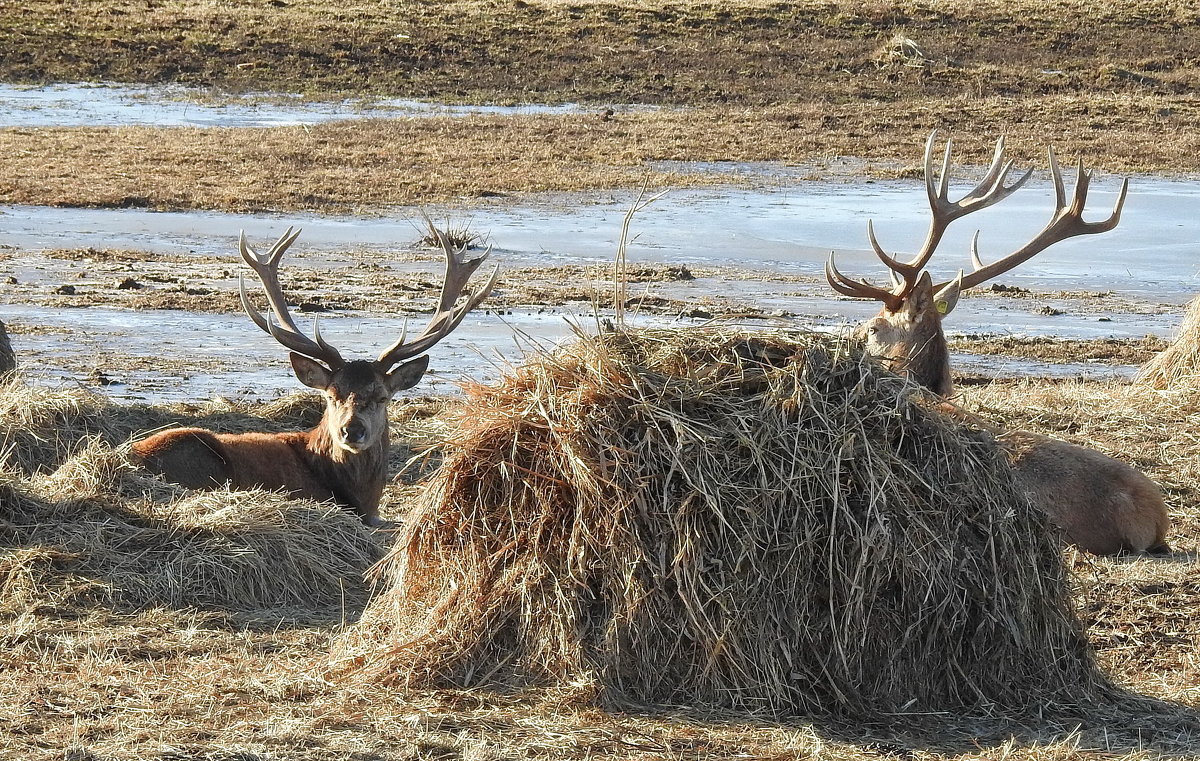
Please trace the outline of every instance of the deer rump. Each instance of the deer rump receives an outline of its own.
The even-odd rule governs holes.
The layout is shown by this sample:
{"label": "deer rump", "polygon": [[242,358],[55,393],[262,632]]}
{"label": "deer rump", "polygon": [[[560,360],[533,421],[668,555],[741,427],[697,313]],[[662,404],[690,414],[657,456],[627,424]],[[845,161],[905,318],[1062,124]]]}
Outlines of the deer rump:
{"label": "deer rump", "polygon": [[[932,150],[938,133],[934,131],[927,140],[924,163],[925,182],[931,210],[930,226],[922,248],[911,261],[903,262],[884,251],[868,222],[868,237],[876,255],[892,272],[892,287],[886,288],[850,278],[837,271],[832,253],[826,264],[826,276],[831,288],[844,295],[877,299],[883,303],[880,313],[855,331],[865,342],[867,351],[943,398],[953,394],[948,349],[941,321],[955,308],[961,291],[980,284],[1015,267],[1055,243],[1071,237],[1107,232],[1118,224],[1129,181],[1124,182],[1112,214],[1105,221],[1087,222],[1082,219],[1090,178],[1080,162],[1073,194],[1068,198],[1054,153],[1048,152],[1057,208],[1049,223],[1031,241],[987,266],[979,258],[976,235],[971,254],[974,271],[935,285],[925,268],[950,222],[1003,200],[1022,186],[1031,175],[1032,169],[1009,185],[1005,184],[1014,162],[1005,162],[1003,138],[997,143],[994,158],[981,183],[956,202],[948,199],[950,145],[948,141],[940,175],[935,179]],[[1169,553],[1165,538],[1169,523],[1161,490],[1153,481],[1127,464],[1090,449],[1026,431],[1004,432],[947,401],[938,408],[951,416],[987,428],[1009,445],[1014,473],[1032,499],[1063,532],[1067,540],[1096,555],[1129,552]]]}
{"label": "deer rump", "polygon": [[1044,436],[1018,431],[999,437],[1011,450],[1011,461],[1016,477],[1031,498],[1063,532],[1069,541],[1094,554],[1109,555],[1132,551],[1160,555],[1171,552],[1165,536],[1169,526],[1161,491],[1150,479],[1124,462],[1084,447]]}

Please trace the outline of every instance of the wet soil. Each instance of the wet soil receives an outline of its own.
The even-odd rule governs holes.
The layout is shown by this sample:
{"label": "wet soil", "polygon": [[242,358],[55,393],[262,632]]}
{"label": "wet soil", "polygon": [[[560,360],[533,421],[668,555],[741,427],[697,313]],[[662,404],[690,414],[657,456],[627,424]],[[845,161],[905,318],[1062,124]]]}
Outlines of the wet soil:
{"label": "wet soil", "polygon": [[858,104],[790,103],[754,109],[712,106],[605,117],[605,112],[563,115],[453,117],[355,121],[299,127],[210,129],[138,127],[0,128],[0,203],[108,208],[353,211],[432,202],[481,207],[511,205],[539,192],[610,191],[648,183],[653,187],[731,185],[778,186],[781,179],[745,171],[745,163],[776,162],[797,167],[787,182],[868,175],[875,178],[918,177],[923,141],[935,127],[956,139],[955,162],[986,165],[996,136],[1008,134],[1010,155],[1022,166],[1044,167],[1048,134],[1062,157],[1083,157],[1089,167],[1111,172],[1200,173],[1200,104],[1188,96],[1162,103],[1107,95],[1051,96],[1027,102],[996,96],[947,105],[940,101],[903,101],[875,109]]}

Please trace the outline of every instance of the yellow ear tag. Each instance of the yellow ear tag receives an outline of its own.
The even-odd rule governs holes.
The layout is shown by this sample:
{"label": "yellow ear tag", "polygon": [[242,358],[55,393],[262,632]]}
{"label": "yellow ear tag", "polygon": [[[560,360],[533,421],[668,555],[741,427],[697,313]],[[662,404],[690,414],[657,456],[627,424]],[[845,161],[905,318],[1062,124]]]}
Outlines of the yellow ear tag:
{"label": "yellow ear tag", "polygon": [[946,315],[948,312],[948,302],[945,300],[937,300],[935,304],[936,311],[941,315]]}

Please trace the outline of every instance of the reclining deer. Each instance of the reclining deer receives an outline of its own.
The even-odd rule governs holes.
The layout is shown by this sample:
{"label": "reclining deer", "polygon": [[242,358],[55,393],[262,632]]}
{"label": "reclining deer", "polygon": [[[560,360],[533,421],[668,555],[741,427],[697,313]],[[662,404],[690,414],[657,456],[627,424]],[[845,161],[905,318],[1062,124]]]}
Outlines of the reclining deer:
{"label": "reclining deer", "polygon": [[324,341],[315,322],[313,339],[302,333],[291,317],[278,276],[279,260],[300,233],[289,228],[264,257],[255,253],[241,236],[240,251],[263,285],[273,316],[263,316],[252,305],[243,280],[241,288],[241,303],[253,321],[287,349],[295,376],[305,385],[323,392],[326,404],[323,417],[314,429],[306,432],[224,434],[200,428],[179,428],[163,431],[133,443],[132,452],[147,468],[191,489],[220,487],[282,489],[292,494],[321,501],[331,500],[353,511],[369,525],[380,525],[378,510],[385,480],[388,451],[388,403],[394,394],[419,382],[430,358],[422,354],[455,329],[468,313],[486,297],[497,280],[498,267],[484,285],[455,307],[470,278],[490,252],[464,262],[462,249],[453,248],[444,233],[430,226],[446,257],[446,273],[437,310],[422,333],[409,343],[406,331],[374,361],[344,361],[337,349]]}
{"label": "reclining deer", "polygon": [[[872,224],[868,222],[868,237],[875,252],[891,272],[892,288],[884,288],[847,277],[837,270],[832,253],[826,264],[827,281],[838,292],[849,296],[872,298],[884,303],[880,313],[856,329],[856,336],[865,340],[867,350],[938,395],[947,397],[953,393],[948,349],[941,321],[955,308],[959,294],[1015,267],[1053,244],[1072,237],[1106,232],[1117,226],[1129,183],[1125,180],[1110,218],[1095,223],[1082,220],[1090,178],[1080,161],[1073,196],[1068,204],[1062,177],[1052,149],[1048,155],[1056,193],[1056,210],[1050,222],[1027,244],[985,267],[978,257],[978,232],[972,243],[973,272],[936,285],[924,269],[951,221],[1003,200],[1027,182],[1032,170],[1006,186],[1013,162],[1004,162],[1004,139],[998,141],[993,161],[982,181],[956,203],[947,199],[951,148],[948,142],[936,190],[932,164],[936,130],[928,139],[924,159],[926,188],[931,208],[931,221],[923,246],[913,259],[903,262],[885,252],[876,239]],[[1133,551],[1160,554],[1170,551],[1164,540],[1169,524],[1160,488],[1142,474],[1123,462],[1086,448],[1026,431],[1002,434],[1009,446],[1015,474],[1031,497],[1063,531],[1068,540],[1091,553],[1110,554]],[[979,419],[947,402],[941,409],[979,423]]]}

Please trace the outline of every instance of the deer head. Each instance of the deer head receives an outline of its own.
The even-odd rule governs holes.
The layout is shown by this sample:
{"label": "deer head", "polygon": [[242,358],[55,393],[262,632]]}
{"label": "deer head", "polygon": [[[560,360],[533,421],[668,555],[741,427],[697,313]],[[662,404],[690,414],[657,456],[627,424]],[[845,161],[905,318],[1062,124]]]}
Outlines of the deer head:
{"label": "deer head", "polygon": [[[428,366],[429,356],[422,354],[455,329],[467,314],[487,296],[498,278],[498,267],[483,287],[473,293],[465,291],[469,279],[490,253],[490,248],[475,259],[463,260],[464,248],[454,248],[445,234],[430,223],[430,230],[446,255],[445,278],[436,312],[420,335],[408,342],[407,330],[375,360],[344,361],[338,350],[323,339],[315,319],[312,339],[302,332],[291,317],[278,275],[279,260],[301,232],[290,227],[263,256],[258,254],[247,243],[243,232],[240,238],[241,256],[261,280],[271,311],[265,316],[252,305],[243,279],[240,292],[242,305],[254,323],[288,349],[293,371],[302,384],[323,392],[327,409],[319,427],[330,442],[333,458],[360,453],[386,440],[388,403],[394,394],[417,384]],[[468,297],[455,307],[461,294]]]}
{"label": "deer head", "polygon": [[1032,174],[1031,169],[1011,184],[1005,184],[1014,162],[1004,160],[1004,139],[998,140],[993,160],[983,179],[961,199],[952,203],[948,198],[951,145],[947,140],[940,175],[934,180],[933,149],[938,134],[935,129],[927,140],[924,159],[924,176],[932,217],[922,249],[906,263],[886,253],[875,237],[872,223],[868,221],[868,238],[877,256],[889,269],[892,283],[889,289],[847,277],[837,270],[833,253],[826,262],[825,273],[831,288],[847,296],[878,299],[883,305],[879,314],[859,327],[855,334],[864,340],[868,351],[884,359],[934,392],[945,396],[952,392],[949,355],[940,321],[956,307],[960,293],[1014,268],[1055,243],[1076,236],[1105,232],[1117,226],[1129,184],[1125,179],[1111,216],[1101,222],[1085,222],[1082,217],[1091,176],[1079,161],[1074,191],[1069,203],[1053,148],[1049,150],[1049,162],[1056,192],[1056,209],[1049,222],[1030,242],[987,266],[979,258],[977,232],[970,247],[974,270],[966,275],[961,270],[955,279],[935,284],[924,270],[951,221],[1001,201],[1022,186]]}

